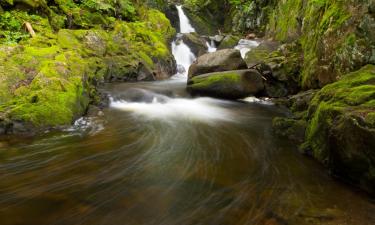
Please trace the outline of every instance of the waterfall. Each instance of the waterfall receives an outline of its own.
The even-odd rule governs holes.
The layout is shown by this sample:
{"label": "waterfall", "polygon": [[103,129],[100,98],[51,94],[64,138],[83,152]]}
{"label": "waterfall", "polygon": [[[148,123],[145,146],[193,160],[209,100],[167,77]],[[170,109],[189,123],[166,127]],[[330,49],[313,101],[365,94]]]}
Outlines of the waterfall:
{"label": "waterfall", "polygon": [[190,23],[188,18],[184,12],[181,5],[180,6],[176,6],[176,9],[177,7],[180,23],[180,33],[188,33],[195,32],[195,30]]}
{"label": "waterfall", "polygon": [[[190,48],[185,44],[181,38],[181,34],[178,34],[176,40],[172,42],[172,47],[171,45],[172,53],[176,61],[177,67],[177,74],[172,77],[172,78],[177,79],[186,79],[190,65],[193,63],[196,58],[196,57],[192,52]],[[178,12],[180,23],[180,33],[188,33],[195,32],[195,30],[191,25],[181,6],[176,6]]]}
{"label": "waterfall", "polygon": [[177,74],[172,78],[182,79],[187,78],[188,70],[190,66],[194,61],[196,58],[195,56],[190,49],[183,41],[184,40],[177,40],[172,42],[172,53],[176,61],[177,67]]}
{"label": "waterfall", "polygon": [[217,48],[215,43],[214,40],[211,40],[209,43],[207,40],[206,44],[208,48],[208,52],[210,53],[218,51],[217,50]]}
{"label": "waterfall", "polygon": [[245,58],[247,53],[253,49],[254,48],[258,46],[259,46],[260,43],[257,41],[253,40],[249,40],[241,39],[236,47],[234,48],[240,50],[242,58]]}

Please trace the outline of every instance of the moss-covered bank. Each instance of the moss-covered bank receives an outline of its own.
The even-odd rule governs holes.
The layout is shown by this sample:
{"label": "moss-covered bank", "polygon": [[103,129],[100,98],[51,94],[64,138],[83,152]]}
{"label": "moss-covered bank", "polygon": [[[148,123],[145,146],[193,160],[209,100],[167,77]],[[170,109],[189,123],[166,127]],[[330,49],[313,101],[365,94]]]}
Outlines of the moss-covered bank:
{"label": "moss-covered bank", "polygon": [[[89,104],[98,102],[98,95],[95,86],[104,81],[130,81],[163,79],[172,74],[175,67],[173,58],[169,50],[169,40],[174,36],[175,32],[165,15],[154,9],[150,9],[146,5],[125,0],[121,1],[83,1],[79,3],[72,1],[8,1],[1,3],[3,12],[0,16],[0,50],[0,133],[19,132],[28,132],[32,129],[51,127],[70,124],[74,119],[84,114]],[[31,24],[36,34],[33,38],[24,28],[26,22]]]}

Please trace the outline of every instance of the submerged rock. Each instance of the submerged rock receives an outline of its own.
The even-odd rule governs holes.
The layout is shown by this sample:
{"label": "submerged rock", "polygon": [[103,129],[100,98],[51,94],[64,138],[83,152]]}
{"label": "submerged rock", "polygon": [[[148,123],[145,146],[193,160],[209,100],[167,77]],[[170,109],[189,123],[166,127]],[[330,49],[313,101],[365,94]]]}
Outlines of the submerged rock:
{"label": "submerged rock", "polygon": [[246,69],[247,67],[245,62],[241,56],[240,51],[233,49],[224,49],[226,50],[221,50],[213,53],[209,53],[204,55],[200,57],[190,66],[188,75],[190,79],[195,76],[199,75],[213,72],[217,72],[233,70]]}
{"label": "submerged rock", "polygon": [[260,93],[264,89],[263,80],[261,74],[255,70],[236,70],[234,71],[218,72],[205,74],[193,77],[188,83],[187,89],[190,93],[194,95],[209,96],[230,99],[237,99],[246,97]]}

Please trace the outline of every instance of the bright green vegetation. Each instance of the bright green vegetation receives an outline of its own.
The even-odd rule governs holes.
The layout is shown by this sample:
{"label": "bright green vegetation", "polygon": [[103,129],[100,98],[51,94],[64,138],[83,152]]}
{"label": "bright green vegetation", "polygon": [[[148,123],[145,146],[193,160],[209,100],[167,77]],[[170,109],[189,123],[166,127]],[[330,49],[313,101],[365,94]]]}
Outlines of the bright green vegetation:
{"label": "bright green vegetation", "polygon": [[[107,79],[134,80],[139,70],[145,70],[149,75],[163,76],[159,63],[170,61],[172,57],[168,48],[168,41],[176,33],[163,13],[141,4],[137,4],[127,0],[115,1],[110,0],[102,1],[85,0],[78,3],[74,1],[57,1],[52,5],[43,0],[37,1],[22,1],[1,3],[5,12],[0,15],[0,126],[15,120],[31,126],[46,127],[69,124],[76,118],[85,113],[89,104],[97,102],[98,98],[95,85]],[[24,28],[24,22],[30,22],[37,36],[31,38]],[[13,4],[22,5],[29,9],[24,11],[13,7]]]}

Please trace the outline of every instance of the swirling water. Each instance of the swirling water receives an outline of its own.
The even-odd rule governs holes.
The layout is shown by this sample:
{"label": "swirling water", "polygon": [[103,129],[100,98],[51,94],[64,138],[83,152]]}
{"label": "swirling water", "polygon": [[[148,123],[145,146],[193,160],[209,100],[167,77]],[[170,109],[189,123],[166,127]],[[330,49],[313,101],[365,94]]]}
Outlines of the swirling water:
{"label": "swirling water", "polygon": [[[183,42],[173,43],[172,50],[180,67],[180,71],[172,80],[160,82],[129,84],[109,84],[101,90],[111,95],[110,106],[97,116],[81,118],[71,127],[59,132],[53,132],[33,138],[7,137],[0,138],[0,225],[202,225],[308,225],[313,224],[342,225],[365,225],[375,224],[375,206],[368,197],[330,178],[321,166],[298,153],[296,144],[272,135],[271,118],[287,113],[266,101],[250,98],[235,102],[206,98],[192,99],[185,91],[187,69],[195,57]],[[184,32],[194,31],[180,7]],[[253,43],[245,43],[240,47],[244,52],[250,50]]]}
{"label": "swirling water", "polygon": [[104,110],[104,115],[82,119],[71,129],[47,134],[30,140],[9,137],[0,142],[0,220],[2,225],[24,224],[91,225],[155,225],[193,225],[292,224],[375,224],[375,206],[366,197],[343,184],[331,179],[317,163],[299,154],[294,143],[275,137],[272,132],[271,121],[274,116],[283,115],[284,111],[273,105],[255,101],[232,102],[207,98],[191,99],[185,92],[183,82],[173,81],[130,84],[113,84],[105,87],[104,91],[111,95],[111,106]]}

